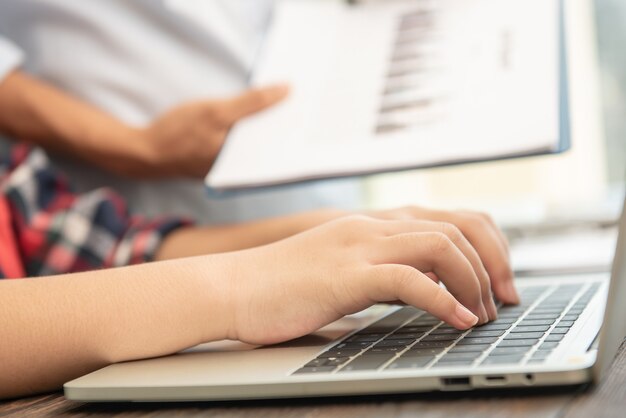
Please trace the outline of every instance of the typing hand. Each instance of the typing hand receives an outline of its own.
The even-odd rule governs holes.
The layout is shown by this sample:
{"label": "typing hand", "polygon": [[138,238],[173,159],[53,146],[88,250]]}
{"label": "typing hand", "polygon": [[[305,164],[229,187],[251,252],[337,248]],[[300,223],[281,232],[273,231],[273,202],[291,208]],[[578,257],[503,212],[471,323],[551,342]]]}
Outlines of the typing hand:
{"label": "typing hand", "polygon": [[[492,288],[499,301],[509,304],[518,304],[519,298],[513,284],[513,275],[510,265],[507,239],[489,215],[480,212],[464,211],[440,211],[412,206],[397,209],[367,212],[363,214],[377,219],[407,221],[432,221],[432,230],[445,233],[463,243],[465,252],[473,256],[469,258],[480,282],[485,310],[478,313],[481,322],[496,319],[497,313],[491,292]],[[306,230],[330,220],[355,215],[348,212],[336,210],[318,210],[259,222],[256,228],[245,227],[238,231],[228,231],[229,237],[218,239],[219,243],[228,243],[230,238],[236,238],[237,233],[245,233],[248,240],[256,236],[255,245],[266,244]],[[438,280],[435,274],[428,272],[431,278]],[[176,248],[185,248],[179,243],[175,243]],[[227,250],[238,249],[234,247]]]}
{"label": "typing hand", "polygon": [[[453,230],[452,235],[461,232],[473,248],[473,252],[477,253],[480,259],[473,257],[474,266],[481,284],[481,288],[483,292],[483,300],[489,319],[494,320],[497,314],[490,290],[490,286],[500,301],[509,304],[519,304],[519,297],[513,283],[513,275],[509,260],[509,251],[507,239],[489,215],[483,213],[471,211],[448,211],[434,210],[413,206],[396,209],[370,212],[369,215],[380,219],[401,220],[425,220],[439,222],[439,230]],[[480,315],[482,320],[484,316]]]}
{"label": "typing hand", "polygon": [[[412,220],[384,220],[363,216],[349,216],[335,220],[273,244],[227,255],[232,257],[228,285],[228,338],[255,344],[272,344],[305,335],[343,316],[360,311],[378,302],[400,301],[427,311],[459,329],[466,329],[476,324],[486,312],[483,285],[489,289],[490,283],[482,283],[486,274],[482,269],[482,264],[506,264],[501,253],[485,253],[480,255],[489,259],[480,259],[478,253],[458,229],[439,222]],[[441,288],[427,273],[433,273],[448,289]]]}
{"label": "typing hand", "polygon": [[142,148],[142,176],[147,177],[183,177],[202,178],[208,173],[221,149],[230,128],[240,119],[265,109],[282,100],[289,93],[286,86],[275,86],[258,89],[252,89],[232,99],[204,101],[184,104],[166,113],[141,132]]}

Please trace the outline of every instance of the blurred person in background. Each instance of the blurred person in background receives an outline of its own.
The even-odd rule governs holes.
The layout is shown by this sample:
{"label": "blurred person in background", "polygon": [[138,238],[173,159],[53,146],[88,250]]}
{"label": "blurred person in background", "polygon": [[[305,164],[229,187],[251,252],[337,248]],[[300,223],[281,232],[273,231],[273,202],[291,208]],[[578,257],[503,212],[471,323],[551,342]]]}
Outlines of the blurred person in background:
{"label": "blurred person in background", "polygon": [[[150,216],[172,214],[191,217],[201,223],[221,223],[256,219],[323,207],[355,208],[361,199],[359,183],[352,180],[321,182],[227,198],[209,199],[202,180],[209,171],[223,144],[230,127],[240,119],[273,105],[288,94],[286,86],[272,86],[257,90],[248,90],[247,81],[257,51],[271,16],[273,0],[217,0],[207,1],[99,0],[87,2],[76,0],[7,0],[0,3],[0,37],[6,37],[0,46],[6,66],[19,66],[19,70],[7,83],[13,84],[14,111],[11,116],[13,124],[9,137],[47,148],[55,164],[69,175],[79,193],[108,185],[123,195],[132,210]],[[21,114],[30,116],[28,124],[19,124]],[[204,20],[190,19],[190,15],[202,16]]]}

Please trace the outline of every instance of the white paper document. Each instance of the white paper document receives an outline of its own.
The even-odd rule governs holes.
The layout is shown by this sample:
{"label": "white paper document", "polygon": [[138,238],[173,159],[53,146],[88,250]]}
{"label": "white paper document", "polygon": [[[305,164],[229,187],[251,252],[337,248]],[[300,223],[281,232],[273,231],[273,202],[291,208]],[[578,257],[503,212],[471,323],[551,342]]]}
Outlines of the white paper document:
{"label": "white paper document", "polygon": [[560,57],[560,0],[390,0],[351,5],[341,0],[278,0],[272,23],[252,76],[252,84],[260,86],[287,81],[292,89],[289,98],[274,107],[237,123],[206,180],[207,185],[214,190],[243,189],[331,177],[347,176],[560,151],[563,137],[562,69]]}

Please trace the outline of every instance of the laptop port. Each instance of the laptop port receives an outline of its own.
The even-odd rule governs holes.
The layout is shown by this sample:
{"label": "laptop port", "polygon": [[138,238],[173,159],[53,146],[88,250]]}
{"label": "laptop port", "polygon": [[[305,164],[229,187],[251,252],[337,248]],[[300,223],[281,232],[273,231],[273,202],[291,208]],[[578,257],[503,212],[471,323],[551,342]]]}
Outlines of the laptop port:
{"label": "laptop port", "polygon": [[446,388],[453,389],[457,387],[462,388],[464,388],[470,386],[470,378],[468,377],[451,377],[449,378],[442,378],[442,383]]}
{"label": "laptop port", "polygon": [[487,375],[489,376],[485,376],[485,378],[486,384],[495,386],[504,384],[507,380],[505,376],[499,375]]}

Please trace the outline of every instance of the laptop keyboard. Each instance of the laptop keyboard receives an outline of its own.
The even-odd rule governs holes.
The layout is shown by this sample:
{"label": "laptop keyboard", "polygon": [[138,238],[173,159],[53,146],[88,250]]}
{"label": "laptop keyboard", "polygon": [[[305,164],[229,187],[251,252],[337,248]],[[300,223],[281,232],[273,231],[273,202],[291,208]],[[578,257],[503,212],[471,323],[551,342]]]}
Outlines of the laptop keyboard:
{"label": "laptop keyboard", "polygon": [[528,287],[520,291],[521,303],[516,306],[503,306],[498,309],[498,320],[464,331],[458,330],[423,311],[410,307],[405,307],[398,310],[339,342],[293,373],[339,373],[357,371],[380,371],[419,368],[423,369],[456,366],[467,367],[497,365],[536,364],[543,362],[564,338],[600,287],[599,283],[589,284],[571,284],[556,286],[538,286]]}

